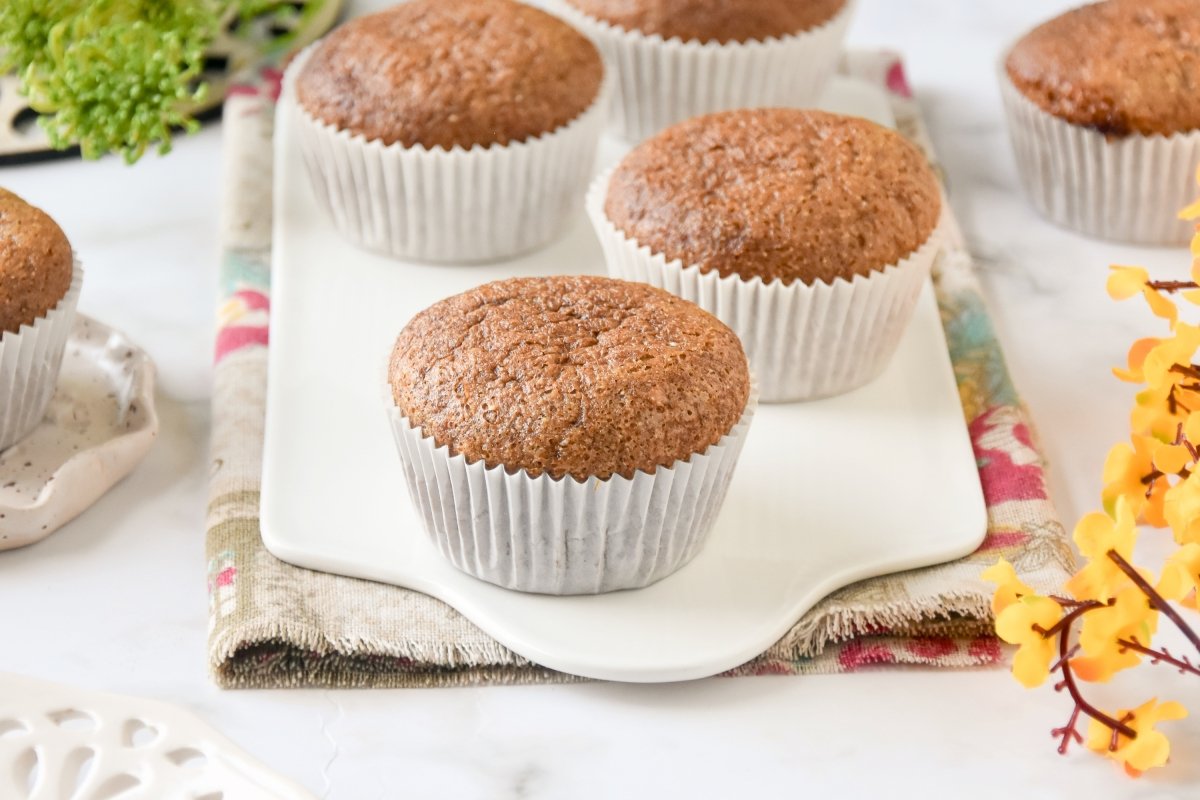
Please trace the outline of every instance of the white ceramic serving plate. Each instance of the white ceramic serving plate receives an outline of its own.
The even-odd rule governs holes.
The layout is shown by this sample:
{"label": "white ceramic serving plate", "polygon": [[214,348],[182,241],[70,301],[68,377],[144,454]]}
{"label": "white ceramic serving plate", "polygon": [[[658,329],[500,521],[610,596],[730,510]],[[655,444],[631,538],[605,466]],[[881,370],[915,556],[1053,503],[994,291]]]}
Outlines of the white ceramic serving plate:
{"label": "white ceramic serving plate", "polygon": [[28,545],[45,538],[95,502],[145,457],[157,435],[158,423],[154,402],[155,368],[147,355],[120,333],[80,313],[68,338],[57,388],[42,422],[28,437],[0,453],[0,550]]}
{"label": "white ceramic serving plate", "polygon": [[[977,548],[985,533],[986,511],[931,285],[925,289],[914,320],[889,368],[875,383],[845,396],[806,404],[760,406],[716,529],[701,554],[681,571],[646,589],[595,596],[553,597],[507,591],[459,573],[435,551],[411,505],[383,404],[383,368],[395,336],[412,315],[435,301],[484,282],[516,275],[605,272],[599,246],[581,207],[569,232],[544,250],[508,262],[478,266],[437,266],[403,263],[357,250],[342,241],[316,205],[293,138],[281,117],[276,137],[275,227],[270,361],[261,517],[263,542],[276,557],[304,567],[401,585],[443,599],[505,645],[544,666],[593,678],[644,682],[685,680],[711,675],[741,664],[769,647],[824,595],[859,579],[959,558]],[[889,123],[887,99],[868,85],[838,80],[824,106]],[[615,162],[623,150],[616,142],[605,142],[601,167]]]}

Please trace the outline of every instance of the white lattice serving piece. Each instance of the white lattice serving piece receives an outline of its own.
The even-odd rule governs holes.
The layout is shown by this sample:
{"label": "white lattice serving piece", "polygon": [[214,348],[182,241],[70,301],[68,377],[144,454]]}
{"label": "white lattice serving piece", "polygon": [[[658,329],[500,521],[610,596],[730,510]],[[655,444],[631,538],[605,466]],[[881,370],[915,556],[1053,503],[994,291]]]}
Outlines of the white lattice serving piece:
{"label": "white lattice serving piece", "polygon": [[0,796],[8,800],[287,800],[312,799],[313,795],[259,763],[218,732],[185,710],[159,701],[95,692],[0,672]]}

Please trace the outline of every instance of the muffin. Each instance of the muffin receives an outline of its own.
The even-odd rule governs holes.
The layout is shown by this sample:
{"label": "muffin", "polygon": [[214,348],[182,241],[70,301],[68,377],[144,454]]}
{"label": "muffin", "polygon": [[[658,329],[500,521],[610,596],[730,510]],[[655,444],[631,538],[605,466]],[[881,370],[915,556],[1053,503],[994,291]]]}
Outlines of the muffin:
{"label": "muffin", "polygon": [[852,0],[562,0],[555,0],[555,10],[595,40],[618,75],[613,107],[613,122],[617,132],[630,141],[639,141],[674,123],[709,112],[755,106],[809,106],[816,102],[836,65],[851,15]]}
{"label": "muffin", "polygon": [[11,192],[0,188],[0,451],[13,445],[32,431],[42,419],[55,388],[67,337],[72,327],[83,272],[74,262],[71,246],[59,226],[41,210],[30,205]]}
{"label": "muffin", "polygon": [[1200,164],[1200,10],[1198,0],[1109,0],[1078,8],[1046,22],[1020,39],[1003,57],[1000,79],[1010,132],[1022,182],[1033,205],[1050,220],[1091,236],[1139,243],[1172,244],[1188,241],[1192,228],[1175,214],[1192,199],[1193,177]]}
{"label": "muffin", "polygon": [[543,245],[561,229],[588,180],[603,123],[605,79],[601,55],[585,37],[554,16],[512,0],[415,0],[344,24],[304,53],[289,69],[284,93],[317,197],[343,235],[366,248],[404,259],[428,261],[479,261],[505,258]]}
{"label": "muffin", "polygon": [[512,589],[553,594],[583,594],[646,586],[679,569],[696,554],[716,518],[755,406],[747,360],[734,332],[696,306],[651,286],[598,277],[516,278],[487,284],[435,304],[412,319],[397,338],[387,370],[392,424],[414,504],[421,510],[427,532],[454,566],[476,577]]}
{"label": "muffin", "polygon": [[712,312],[741,336],[764,401],[796,401],[842,393],[866,383],[880,373],[894,352],[938,251],[937,230],[942,211],[939,183],[923,154],[899,134],[864,119],[798,109],[750,109],[708,115],[673,126],[634,149],[611,174],[598,178],[589,194],[588,209],[603,246],[610,275],[664,287]]}

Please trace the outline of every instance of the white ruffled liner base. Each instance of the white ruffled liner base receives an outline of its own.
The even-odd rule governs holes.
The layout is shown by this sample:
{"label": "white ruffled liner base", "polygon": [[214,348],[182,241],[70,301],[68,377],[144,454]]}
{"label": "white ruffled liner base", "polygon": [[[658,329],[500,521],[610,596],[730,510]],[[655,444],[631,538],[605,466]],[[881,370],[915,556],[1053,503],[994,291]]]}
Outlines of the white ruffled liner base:
{"label": "white ruffled liner base", "polygon": [[580,116],[556,130],[522,142],[449,150],[369,141],[318,120],[299,105],[293,83],[311,52],[310,48],[288,67],[280,103],[290,118],[316,197],[344,238],[364,248],[400,259],[433,262],[480,262],[507,258],[544,246],[566,226],[591,175],[606,118],[610,81],[607,76],[595,101]]}
{"label": "white ruffled liner base", "polygon": [[1033,207],[1049,220],[1091,237],[1140,244],[1177,245],[1190,241],[1195,225],[1178,219],[1178,212],[1196,198],[1195,176],[1200,165],[1200,130],[1166,136],[1132,135],[1110,140],[1098,131],[1057,118],[1024,96],[1010,79],[1004,66],[1007,54],[999,64],[999,79],[1010,135],[1022,185]]}
{"label": "white ruffled liner base", "polygon": [[477,578],[512,590],[555,595],[595,594],[647,586],[679,570],[699,552],[721,508],[757,404],[754,386],[742,417],[722,439],[702,452],[651,473],[637,471],[632,479],[616,475],[604,480],[553,479],[545,474],[532,478],[525,470],[509,473],[501,466],[487,468],[482,460],[471,463],[423,434],[389,399],[388,412],[412,500],[420,511],[426,531],[443,555],[457,568]]}
{"label": "white ruffled liner base", "polygon": [[625,30],[579,11],[564,0],[554,0],[553,10],[594,41],[616,76],[611,118],[614,130],[628,141],[638,142],[675,123],[703,114],[727,109],[772,106],[801,107],[815,104],[836,67],[856,3],[851,0],[832,18],[821,25],[802,33],[759,41],[722,43],[687,41]]}
{"label": "white ruffled liner base", "polygon": [[890,361],[911,318],[922,288],[942,247],[944,217],[924,244],[904,259],[864,276],[812,284],[726,277],[672,260],[625,236],[604,213],[604,206],[612,170],[597,178],[589,190],[586,207],[602,246],[610,276],[649,283],[699,305],[730,327],[742,341],[763,402],[794,402],[836,395],[858,388],[876,378]]}
{"label": "white ruffled liner base", "polygon": [[28,435],[40,422],[55,391],[66,343],[73,326],[83,278],[83,269],[76,260],[69,290],[55,307],[29,325],[24,325],[16,332],[0,333],[0,451],[12,446]]}

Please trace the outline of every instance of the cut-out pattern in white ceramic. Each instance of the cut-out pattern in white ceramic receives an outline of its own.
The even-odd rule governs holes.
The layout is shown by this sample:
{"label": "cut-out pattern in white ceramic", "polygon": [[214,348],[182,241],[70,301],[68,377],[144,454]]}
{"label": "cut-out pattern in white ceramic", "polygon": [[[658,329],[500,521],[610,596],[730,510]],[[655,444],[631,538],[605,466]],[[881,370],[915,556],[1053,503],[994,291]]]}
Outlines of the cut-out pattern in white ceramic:
{"label": "cut-out pattern in white ceramic", "polygon": [[184,710],[160,701],[99,693],[0,672],[0,796],[8,800],[274,800],[310,800],[313,796],[292,782],[270,771],[212,728]]}

